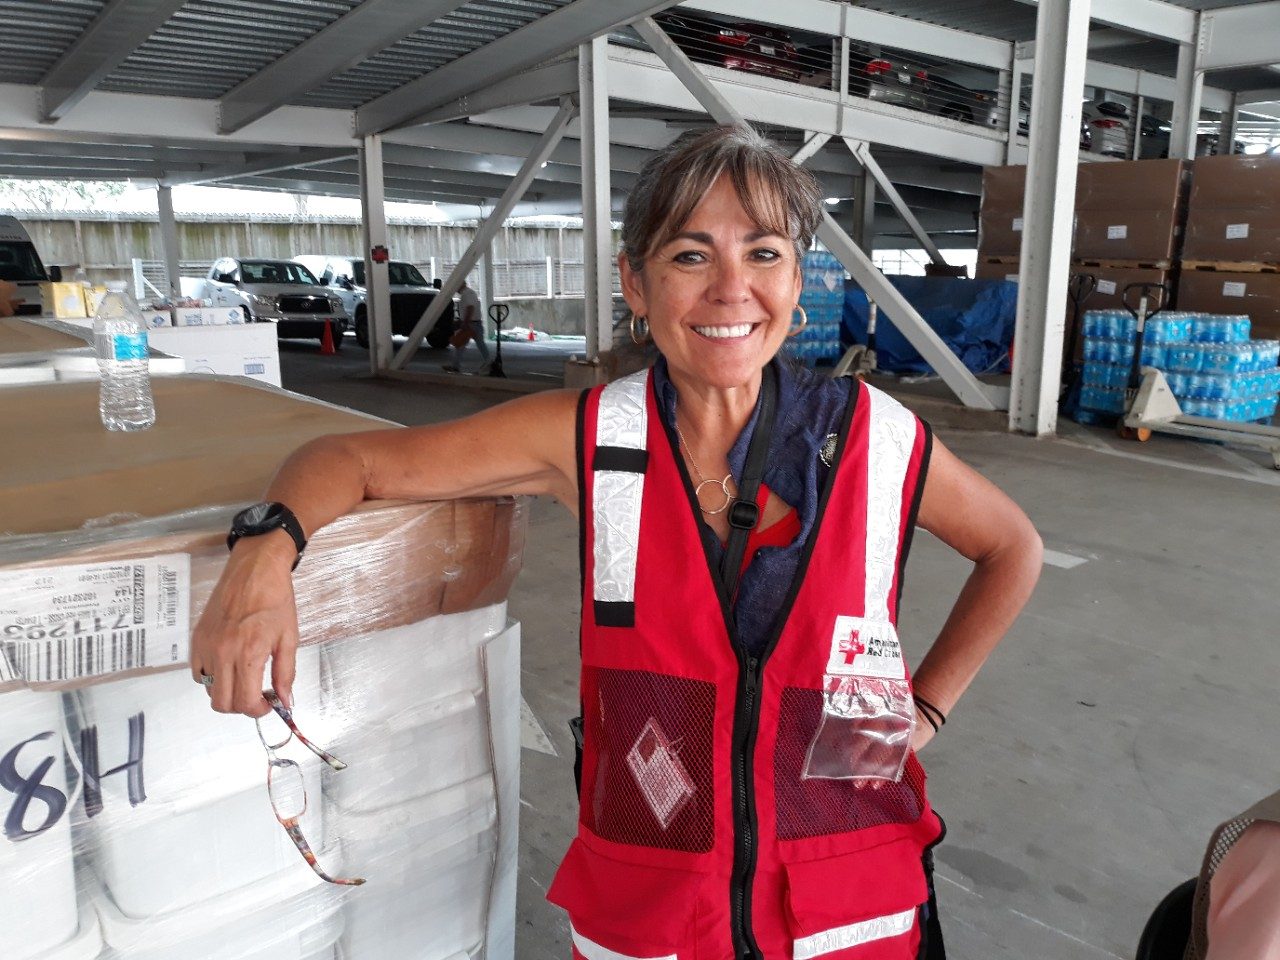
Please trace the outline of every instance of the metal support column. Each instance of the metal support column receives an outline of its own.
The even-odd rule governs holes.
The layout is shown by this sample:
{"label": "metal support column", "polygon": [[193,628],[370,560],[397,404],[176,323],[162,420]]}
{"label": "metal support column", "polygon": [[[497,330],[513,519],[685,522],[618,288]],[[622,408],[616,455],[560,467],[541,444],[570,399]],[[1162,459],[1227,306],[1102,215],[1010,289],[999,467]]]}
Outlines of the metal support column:
{"label": "metal support column", "polygon": [[493,257],[493,242],[492,239],[484,250],[479,261],[480,269],[479,273],[477,294],[481,304],[480,314],[479,318],[484,336],[487,341],[491,326],[491,321],[488,316],[488,307],[494,303],[496,294],[495,267]]}
{"label": "metal support column", "polygon": [[1145,97],[1139,94],[1134,97],[1134,108],[1131,123],[1133,134],[1133,145],[1131,159],[1136,160],[1141,159],[1141,149],[1143,137],[1143,124],[1142,120],[1145,114]]}
{"label": "metal support column", "polygon": [[1037,8],[1036,59],[1030,115],[1031,131],[1024,216],[1009,428],[1039,436],[1055,432],[1060,384],[1078,157],[1078,135],[1081,119],[1090,12],[1088,0],[1041,0]]}
{"label": "metal support column", "polygon": [[1229,155],[1233,154],[1237,134],[1238,114],[1238,95],[1232,92],[1228,108],[1223,111],[1220,125],[1218,155]]}
{"label": "metal support column", "polygon": [[1014,159],[1015,142],[1019,132],[1021,109],[1021,95],[1024,62],[1019,57],[1016,44],[1010,63],[1009,79],[1010,93],[1008,101],[1008,113],[1007,124],[1008,138],[1005,154],[1007,163],[1012,163]]}
{"label": "metal support column", "polygon": [[[172,198],[172,186],[162,185],[157,189],[158,215],[162,250],[164,261],[168,295],[175,299],[181,294],[180,283],[180,246]],[[81,253],[81,264],[85,262]],[[79,231],[77,222],[77,235]]]}
{"label": "metal support column", "polygon": [[544,163],[548,160],[560,141],[569,123],[577,113],[577,107],[570,98],[562,98],[555,117],[525,161],[489,216],[480,226],[475,237],[443,285],[439,294],[417,322],[407,341],[393,357],[390,365],[392,369],[401,370],[417,351],[422,340],[434,325],[460,287],[462,280],[469,274],[492,241],[515,205],[527,190]]}
{"label": "metal support column", "polygon": [[875,212],[876,196],[876,182],[863,168],[854,178],[854,191],[851,218],[851,240],[870,258],[874,249],[876,216]]}
{"label": "metal support column", "polygon": [[612,348],[612,262],[611,175],[609,128],[607,69],[608,61],[607,36],[601,36],[579,47],[579,78],[583,223],[583,240],[586,359],[591,362]]}
{"label": "metal support column", "polygon": [[1180,44],[1178,49],[1177,70],[1175,78],[1176,94],[1173,105],[1172,128],[1170,136],[1169,157],[1177,159],[1193,159],[1196,155],[1196,145],[1204,76],[1197,63],[1197,48],[1195,44]]}
{"label": "metal support column", "polygon": [[364,263],[366,295],[365,306],[371,371],[375,376],[389,368],[393,352],[391,306],[389,288],[389,270],[387,262],[375,262],[372,253],[375,248],[389,249],[386,216],[381,136],[371,135],[363,138],[359,156],[360,191],[364,241]]}
{"label": "metal support column", "polygon": [[[994,410],[1007,405],[1007,391],[980,382],[874,265],[869,257],[857,246],[825,210],[817,236],[835,254],[858,284],[879,304],[886,315],[965,404],[976,408]],[[720,124],[745,124],[745,120],[650,17],[633,23],[637,32],[712,117]]]}

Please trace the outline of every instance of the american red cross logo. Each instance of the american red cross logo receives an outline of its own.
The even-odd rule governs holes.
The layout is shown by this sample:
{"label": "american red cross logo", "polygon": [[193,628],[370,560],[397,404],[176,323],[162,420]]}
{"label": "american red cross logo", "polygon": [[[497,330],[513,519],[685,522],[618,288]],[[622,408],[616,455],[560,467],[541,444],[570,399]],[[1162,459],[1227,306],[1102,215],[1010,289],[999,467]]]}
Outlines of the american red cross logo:
{"label": "american red cross logo", "polygon": [[838,653],[846,665],[852,665],[856,656],[865,653],[867,649],[866,645],[860,639],[858,629],[853,629],[847,637],[840,640],[838,646]]}

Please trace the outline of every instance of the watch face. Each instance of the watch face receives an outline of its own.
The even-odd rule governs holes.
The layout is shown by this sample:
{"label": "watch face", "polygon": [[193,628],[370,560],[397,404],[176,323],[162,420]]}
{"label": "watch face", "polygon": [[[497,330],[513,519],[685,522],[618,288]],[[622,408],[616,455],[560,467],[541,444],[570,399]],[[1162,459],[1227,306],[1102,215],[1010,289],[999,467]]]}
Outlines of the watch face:
{"label": "watch face", "polygon": [[279,504],[263,502],[252,505],[241,512],[235,519],[235,527],[245,531],[254,531],[270,525],[270,522],[280,514]]}

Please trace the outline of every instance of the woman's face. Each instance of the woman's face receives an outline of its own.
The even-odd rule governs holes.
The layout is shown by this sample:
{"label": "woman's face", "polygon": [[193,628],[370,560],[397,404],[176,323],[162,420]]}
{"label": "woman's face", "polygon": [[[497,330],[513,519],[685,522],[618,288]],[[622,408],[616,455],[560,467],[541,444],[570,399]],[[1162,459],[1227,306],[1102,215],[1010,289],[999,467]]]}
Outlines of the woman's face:
{"label": "woman's face", "polygon": [[665,356],[672,372],[723,389],[753,383],[786,338],[803,283],[792,241],[787,237],[763,233],[745,212],[728,177],[722,175],[710,189],[674,239],[654,252],[636,274],[621,257],[622,287],[629,306],[637,315],[647,317],[653,340]]}

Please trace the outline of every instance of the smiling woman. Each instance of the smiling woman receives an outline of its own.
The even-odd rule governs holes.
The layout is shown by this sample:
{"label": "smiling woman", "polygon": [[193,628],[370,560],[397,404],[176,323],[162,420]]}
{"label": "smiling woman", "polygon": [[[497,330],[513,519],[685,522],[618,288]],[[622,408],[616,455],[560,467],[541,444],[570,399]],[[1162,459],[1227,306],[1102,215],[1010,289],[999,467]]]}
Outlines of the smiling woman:
{"label": "smiling woman", "polygon": [[[191,667],[218,711],[261,716],[270,709],[259,684],[268,657],[276,690],[287,705],[298,639],[289,570],[309,535],[367,498],[435,499],[516,494],[551,494],[580,516],[582,576],[580,826],[547,897],[569,913],[573,956],[579,960],[706,957],[896,960],[943,956],[928,863],[943,829],[928,800],[917,751],[930,740],[1024,604],[1040,569],[1040,540],[1019,507],[950,454],[924,423],[886,394],[856,380],[825,378],[777,359],[797,315],[801,262],[821,213],[814,179],[749,129],[723,126],[667,149],[647,162],[626,208],[620,269],[636,335],[646,328],[662,354],[654,368],[577,395],[566,391],[524,397],[459,422],[314,440],[289,458],[266,493],[298,527],[245,527],[193,637]],[[918,523],[976,564],[939,637],[911,678],[896,626],[911,533]]]}

